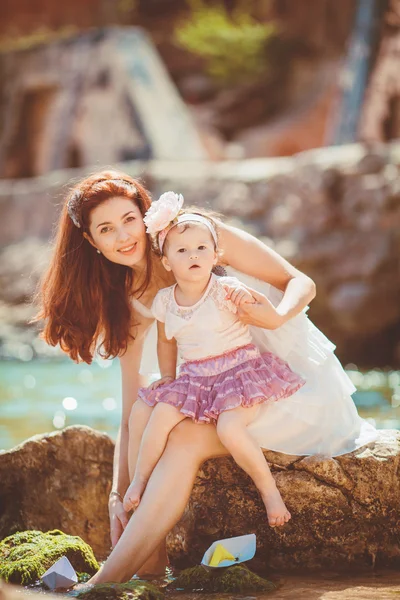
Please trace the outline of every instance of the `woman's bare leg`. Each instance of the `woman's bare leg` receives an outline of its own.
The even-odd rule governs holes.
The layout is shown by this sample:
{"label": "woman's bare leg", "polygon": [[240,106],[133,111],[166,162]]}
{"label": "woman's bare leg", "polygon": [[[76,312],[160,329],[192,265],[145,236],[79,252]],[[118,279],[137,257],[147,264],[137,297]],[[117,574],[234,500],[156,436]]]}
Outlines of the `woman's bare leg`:
{"label": "woman's bare leg", "polygon": [[126,511],[137,509],[148,480],[153,470],[160,458],[165,448],[170,433],[174,427],[187,417],[183,414],[175,407],[165,403],[159,402],[154,408],[141,437],[141,442],[135,470],[134,476],[124,496],[123,504]]}
{"label": "woman's bare leg", "polygon": [[187,504],[198,471],[202,463],[209,458],[226,455],[227,451],[217,437],[215,425],[196,425],[189,419],[184,419],[171,433],[165,450],[149,480],[139,506],[132,516],[115,548],[97,574],[90,579],[89,583],[94,584],[108,582],[123,582],[129,580],[142,566],[148,558],[162,542],[181,516]]}
{"label": "woman's bare leg", "polygon": [[[153,409],[144,403],[142,400],[139,399],[133,404],[130,416],[129,423],[128,454],[128,458],[129,480],[132,481],[135,471],[136,463],[143,432],[152,413]],[[164,539],[149,557],[137,573],[139,576],[146,577],[152,575],[159,575],[165,573],[165,569],[169,563],[166,548],[166,540]]]}
{"label": "woman's bare leg", "polygon": [[259,409],[259,405],[247,408],[240,406],[238,408],[226,411],[219,415],[217,426],[217,434],[238,465],[250,476],[261,494],[268,516],[268,521],[271,527],[281,526],[290,520],[291,516],[282,498],[263,453],[260,447],[247,430],[247,426],[255,417]]}
{"label": "woman's bare leg", "polygon": [[135,472],[139,450],[143,434],[152,414],[154,409],[146,404],[145,402],[139,399],[133,404],[130,415],[129,422],[128,460],[129,476],[130,482],[133,479]]}

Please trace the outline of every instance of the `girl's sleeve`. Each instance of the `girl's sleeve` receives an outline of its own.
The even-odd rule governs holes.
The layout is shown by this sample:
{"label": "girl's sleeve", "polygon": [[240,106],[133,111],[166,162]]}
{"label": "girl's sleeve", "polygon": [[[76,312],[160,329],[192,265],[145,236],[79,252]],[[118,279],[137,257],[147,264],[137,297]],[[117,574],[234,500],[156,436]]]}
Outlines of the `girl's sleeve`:
{"label": "girl's sleeve", "polygon": [[222,286],[226,285],[236,287],[240,285],[240,281],[237,278],[228,276],[224,276],[222,277],[218,277],[219,290],[218,291],[218,303],[220,307],[230,311],[235,314],[237,313],[237,308],[235,304],[230,300],[226,298],[226,289]]}
{"label": "girl's sleeve", "polygon": [[166,318],[167,297],[168,289],[161,289],[156,295],[153,302],[151,309],[153,316],[159,321],[164,323]]}

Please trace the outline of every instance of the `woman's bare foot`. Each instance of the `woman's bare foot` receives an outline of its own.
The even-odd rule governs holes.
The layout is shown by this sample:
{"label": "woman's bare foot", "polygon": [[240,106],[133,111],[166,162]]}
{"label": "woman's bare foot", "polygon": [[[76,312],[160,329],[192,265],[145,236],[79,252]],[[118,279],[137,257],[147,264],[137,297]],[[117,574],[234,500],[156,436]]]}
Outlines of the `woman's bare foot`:
{"label": "woman's bare foot", "polygon": [[78,583],[71,587],[70,589],[74,591],[72,592],[85,592],[90,590],[91,588],[92,590],[93,584],[91,583],[89,583],[90,579],[88,582],[82,583]]}
{"label": "woman's bare foot", "polygon": [[267,512],[268,520],[270,527],[281,526],[290,521],[291,515],[284,503],[280,493],[275,484],[269,486],[267,490],[261,495]]}
{"label": "woman's bare foot", "polygon": [[123,503],[124,510],[127,512],[134,510],[138,507],[142,495],[146,486],[146,482],[138,478],[134,477],[124,496]]}

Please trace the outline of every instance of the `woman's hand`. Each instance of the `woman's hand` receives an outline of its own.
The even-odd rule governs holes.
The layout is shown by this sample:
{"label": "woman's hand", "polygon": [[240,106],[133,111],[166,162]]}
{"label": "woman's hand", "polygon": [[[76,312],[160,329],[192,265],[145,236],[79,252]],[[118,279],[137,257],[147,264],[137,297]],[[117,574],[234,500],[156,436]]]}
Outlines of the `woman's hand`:
{"label": "woman's hand", "polygon": [[175,378],[171,376],[165,376],[154,382],[148,386],[148,389],[154,390],[158,388],[160,386],[166,384],[171,383]]}
{"label": "woman's hand", "polygon": [[246,324],[272,330],[276,329],[285,323],[289,319],[278,312],[278,311],[268,299],[267,297],[250,288],[251,295],[256,301],[253,303],[247,303],[241,304],[238,308],[238,315],[241,321]]}
{"label": "woman's hand", "polygon": [[129,519],[128,513],[124,510],[122,502],[117,496],[113,495],[109,497],[109,509],[110,529],[111,545],[112,549],[114,548],[122,534],[125,528],[128,523]]}

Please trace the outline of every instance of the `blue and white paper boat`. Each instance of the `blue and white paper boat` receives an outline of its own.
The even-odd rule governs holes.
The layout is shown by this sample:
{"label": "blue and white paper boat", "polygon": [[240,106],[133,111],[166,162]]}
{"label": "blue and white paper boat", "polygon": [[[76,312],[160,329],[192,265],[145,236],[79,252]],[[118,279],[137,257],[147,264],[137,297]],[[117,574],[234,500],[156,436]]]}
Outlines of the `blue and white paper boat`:
{"label": "blue and white paper boat", "polygon": [[75,570],[66,556],[63,556],[46,571],[40,578],[47,587],[52,590],[59,588],[68,588],[77,583],[78,579]]}
{"label": "blue and white paper boat", "polygon": [[[206,570],[210,570],[227,567],[247,561],[253,558],[256,552],[256,534],[250,534],[241,536],[214,541],[205,553],[202,559],[201,564]],[[215,549],[218,544],[222,544],[224,548],[234,556],[236,560],[224,560],[220,562],[218,566],[210,566],[209,563],[213,555]]]}

